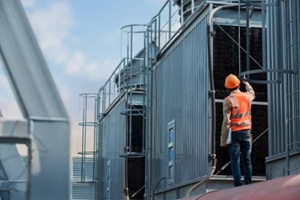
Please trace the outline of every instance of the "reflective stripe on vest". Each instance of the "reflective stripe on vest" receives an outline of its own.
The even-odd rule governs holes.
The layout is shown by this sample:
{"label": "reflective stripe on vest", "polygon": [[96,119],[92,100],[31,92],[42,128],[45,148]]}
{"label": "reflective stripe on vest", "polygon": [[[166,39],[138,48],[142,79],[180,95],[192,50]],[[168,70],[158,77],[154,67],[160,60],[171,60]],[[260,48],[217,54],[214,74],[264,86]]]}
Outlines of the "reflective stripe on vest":
{"label": "reflective stripe on vest", "polygon": [[229,94],[231,95],[227,97],[231,104],[231,114],[230,118],[231,122],[231,127],[232,131],[251,129],[252,122],[251,121],[251,100],[248,95],[245,94],[241,92],[237,92],[239,93],[235,93]]}

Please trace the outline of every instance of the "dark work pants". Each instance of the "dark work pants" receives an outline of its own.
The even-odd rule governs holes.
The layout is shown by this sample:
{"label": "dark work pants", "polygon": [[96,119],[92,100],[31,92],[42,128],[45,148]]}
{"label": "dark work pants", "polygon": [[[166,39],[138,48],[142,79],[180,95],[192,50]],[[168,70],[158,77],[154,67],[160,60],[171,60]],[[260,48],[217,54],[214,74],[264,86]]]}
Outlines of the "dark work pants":
{"label": "dark work pants", "polygon": [[240,131],[232,132],[232,141],[230,145],[227,147],[229,147],[229,151],[231,162],[231,168],[234,180],[234,186],[238,186],[242,185],[241,179],[240,160],[240,155],[241,155],[243,163],[244,175],[244,184],[250,184],[252,181],[252,172],[251,153],[252,143],[250,130],[242,130],[244,131]]}

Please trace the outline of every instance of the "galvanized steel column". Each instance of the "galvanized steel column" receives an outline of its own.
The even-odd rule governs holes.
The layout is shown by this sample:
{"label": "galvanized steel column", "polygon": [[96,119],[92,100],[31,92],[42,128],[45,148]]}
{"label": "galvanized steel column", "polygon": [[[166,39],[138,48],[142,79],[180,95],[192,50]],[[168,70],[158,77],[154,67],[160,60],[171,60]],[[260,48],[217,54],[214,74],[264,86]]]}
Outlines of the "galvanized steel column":
{"label": "galvanized steel column", "polygon": [[71,195],[70,164],[70,130],[68,117],[64,106],[35,37],[19,0],[8,1],[6,0],[0,0],[0,24],[1,28],[0,41],[0,52],[4,62],[10,82],[23,115],[27,119],[33,122],[31,139],[35,147],[32,151],[36,155],[32,158],[31,162],[39,165],[39,172],[31,173],[29,186],[30,188],[30,199],[37,200],[70,199]]}

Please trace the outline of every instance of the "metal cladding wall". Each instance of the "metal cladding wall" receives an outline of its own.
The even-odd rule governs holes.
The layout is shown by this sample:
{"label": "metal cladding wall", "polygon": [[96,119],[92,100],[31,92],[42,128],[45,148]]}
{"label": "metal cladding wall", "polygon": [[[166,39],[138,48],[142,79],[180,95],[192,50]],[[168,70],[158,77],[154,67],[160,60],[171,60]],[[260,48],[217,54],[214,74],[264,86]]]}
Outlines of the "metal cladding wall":
{"label": "metal cladding wall", "polygon": [[[98,173],[99,181],[97,185],[98,190],[97,199],[123,199],[124,181],[124,158],[120,157],[121,154],[124,154],[125,137],[126,127],[126,116],[121,114],[125,112],[125,102],[124,98],[120,98],[120,99],[113,107],[113,109],[109,110],[105,113],[105,117],[100,121],[99,130],[99,139],[98,143],[99,147],[99,166]],[[111,195],[108,198],[107,194]]]}
{"label": "metal cladding wall", "polygon": [[[173,45],[159,62],[153,73],[153,98],[152,115],[153,119],[152,123],[154,143],[153,174],[153,181],[157,190],[164,190],[171,187],[175,187],[188,181],[200,179],[200,177],[208,174],[209,134],[210,119],[209,72],[208,55],[207,16],[203,14],[204,16],[182,35],[182,38],[178,38],[178,42]],[[169,131],[170,123],[174,128],[174,135],[173,142],[170,142]],[[173,164],[173,172],[169,171],[170,159]],[[174,148],[174,152],[169,152],[171,144]],[[163,179],[166,180],[158,182]]]}
{"label": "metal cladding wall", "polygon": [[300,29],[299,25],[300,5],[300,1],[288,0],[284,1],[270,0],[266,2],[273,6],[267,6],[267,53],[267,70],[273,70],[268,75],[268,80],[276,82],[272,84],[268,84],[269,120],[270,131],[269,140],[269,156],[267,159],[268,178],[272,178],[284,175],[299,173],[300,165],[299,159],[300,151],[299,149],[300,145],[300,84],[299,74],[300,58]]}

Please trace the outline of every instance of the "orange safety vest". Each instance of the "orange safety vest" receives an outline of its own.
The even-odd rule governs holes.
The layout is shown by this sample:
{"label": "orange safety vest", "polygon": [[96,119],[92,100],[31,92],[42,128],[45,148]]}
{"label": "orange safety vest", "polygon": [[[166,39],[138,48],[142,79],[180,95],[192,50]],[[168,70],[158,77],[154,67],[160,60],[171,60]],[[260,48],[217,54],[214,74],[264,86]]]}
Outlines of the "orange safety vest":
{"label": "orange safety vest", "polygon": [[232,93],[226,98],[230,101],[231,105],[231,114],[230,118],[231,122],[231,129],[234,133],[234,131],[245,130],[250,130],[252,125],[251,118],[251,101],[250,97],[246,94],[242,92],[238,92],[236,93]]}

